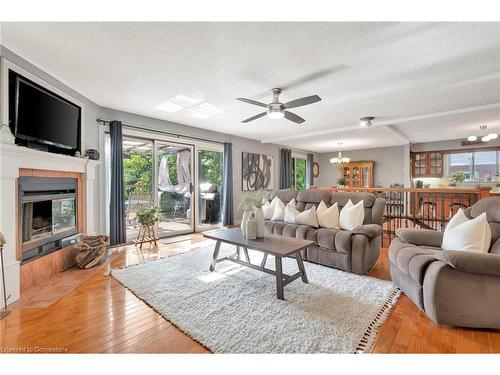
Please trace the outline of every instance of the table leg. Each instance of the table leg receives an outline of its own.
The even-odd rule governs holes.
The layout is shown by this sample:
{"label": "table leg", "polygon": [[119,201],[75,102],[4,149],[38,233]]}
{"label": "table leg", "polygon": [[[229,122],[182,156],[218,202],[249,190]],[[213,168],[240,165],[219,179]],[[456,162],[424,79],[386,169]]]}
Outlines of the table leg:
{"label": "table leg", "polygon": [[264,255],[261,263],[261,267],[264,268],[266,264],[268,255],[268,253],[264,253]]}
{"label": "table leg", "polygon": [[250,263],[250,260],[247,247],[245,247],[243,248],[245,256],[247,262]]}
{"label": "table leg", "polygon": [[238,261],[240,258],[240,247],[238,246],[236,246],[236,252]]}
{"label": "table leg", "polygon": [[282,265],[282,258],[279,256],[275,256],[276,279],[277,294],[277,298],[283,300],[284,300],[283,282]]}
{"label": "table leg", "polygon": [[215,270],[215,267],[217,260],[221,244],[221,241],[217,241],[215,245],[215,246],[212,259],[211,264],[209,269],[211,272]]}
{"label": "table leg", "polygon": [[303,262],[300,252],[300,251],[295,254],[297,265],[301,273],[301,278],[304,283],[308,283],[308,280]]}

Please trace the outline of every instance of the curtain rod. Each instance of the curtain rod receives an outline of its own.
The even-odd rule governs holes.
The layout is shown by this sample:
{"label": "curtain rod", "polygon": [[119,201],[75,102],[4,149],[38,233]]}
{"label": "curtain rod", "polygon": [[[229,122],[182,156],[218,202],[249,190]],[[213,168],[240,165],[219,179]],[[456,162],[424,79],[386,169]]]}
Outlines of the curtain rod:
{"label": "curtain rod", "polygon": [[[181,138],[190,139],[207,142],[215,143],[224,145],[224,142],[208,139],[193,136],[178,134],[170,132],[152,129],[142,127],[138,125],[129,124],[125,123],[122,123],[122,126],[127,128],[145,131],[160,134],[168,135],[173,136],[179,139]],[[110,125],[110,121],[97,118],[96,122],[106,125]]]}

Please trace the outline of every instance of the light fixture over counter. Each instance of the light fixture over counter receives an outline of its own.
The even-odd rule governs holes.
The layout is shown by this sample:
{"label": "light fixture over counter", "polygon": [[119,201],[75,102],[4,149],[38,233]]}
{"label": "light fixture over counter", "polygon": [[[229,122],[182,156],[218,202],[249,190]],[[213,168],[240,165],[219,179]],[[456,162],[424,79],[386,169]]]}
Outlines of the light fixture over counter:
{"label": "light fixture over counter", "polygon": [[481,125],[480,128],[482,135],[477,136],[475,135],[470,135],[467,139],[467,141],[471,142],[475,142],[479,139],[483,142],[488,142],[490,141],[498,138],[498,134],[494,133],[492,133],[486,134],[487,125]]}

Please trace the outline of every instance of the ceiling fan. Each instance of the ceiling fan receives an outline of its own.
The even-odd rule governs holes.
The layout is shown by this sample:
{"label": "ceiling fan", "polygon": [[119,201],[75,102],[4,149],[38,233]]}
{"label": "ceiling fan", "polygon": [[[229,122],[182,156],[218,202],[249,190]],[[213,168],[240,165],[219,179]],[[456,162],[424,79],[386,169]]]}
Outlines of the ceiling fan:
{"label": "ceiling fan", "polygon": [[279,96],[282,90],[279,88],[272,89],[273,99],[271,103],[267,104],[247,98],[237,98],[237,100],[247,103],[266,108],[266,111],[246,119],[241,122],[243,123],[247,123],[267,115],[270,119],[278,119],[285,118],[298,124],[304,123],[305,119],[287,110],[315,103],[322,99],[317,95],[310,96],[290,101],[286,103],[281,103],[279,100]]}

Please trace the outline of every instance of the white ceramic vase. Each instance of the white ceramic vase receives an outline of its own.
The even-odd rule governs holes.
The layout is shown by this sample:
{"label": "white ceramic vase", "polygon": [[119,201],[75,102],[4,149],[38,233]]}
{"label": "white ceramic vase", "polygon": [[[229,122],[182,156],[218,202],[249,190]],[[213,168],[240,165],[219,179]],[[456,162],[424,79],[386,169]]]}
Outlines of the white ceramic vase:
{"label": "white ceramic vase", "polygon": [[265,229],[265,220],[263,210],[262,208],[256,208],[255,211],[255,218],[257,230],[256,234],[257,238],[261,238],[264,237]]}
{"label": "white ceramic vase", "polygon": [[246,222],[246,238],[250,240],[256,239],[257,237],[257,226],[254,213],[251,213]]}
{"label": "white ceramic vase", "polygon": [[246,237],[246,224],[251,213],[250,212],[250,211],[245,210],[243,214],[240,227],[242,232],[243,236]]}

